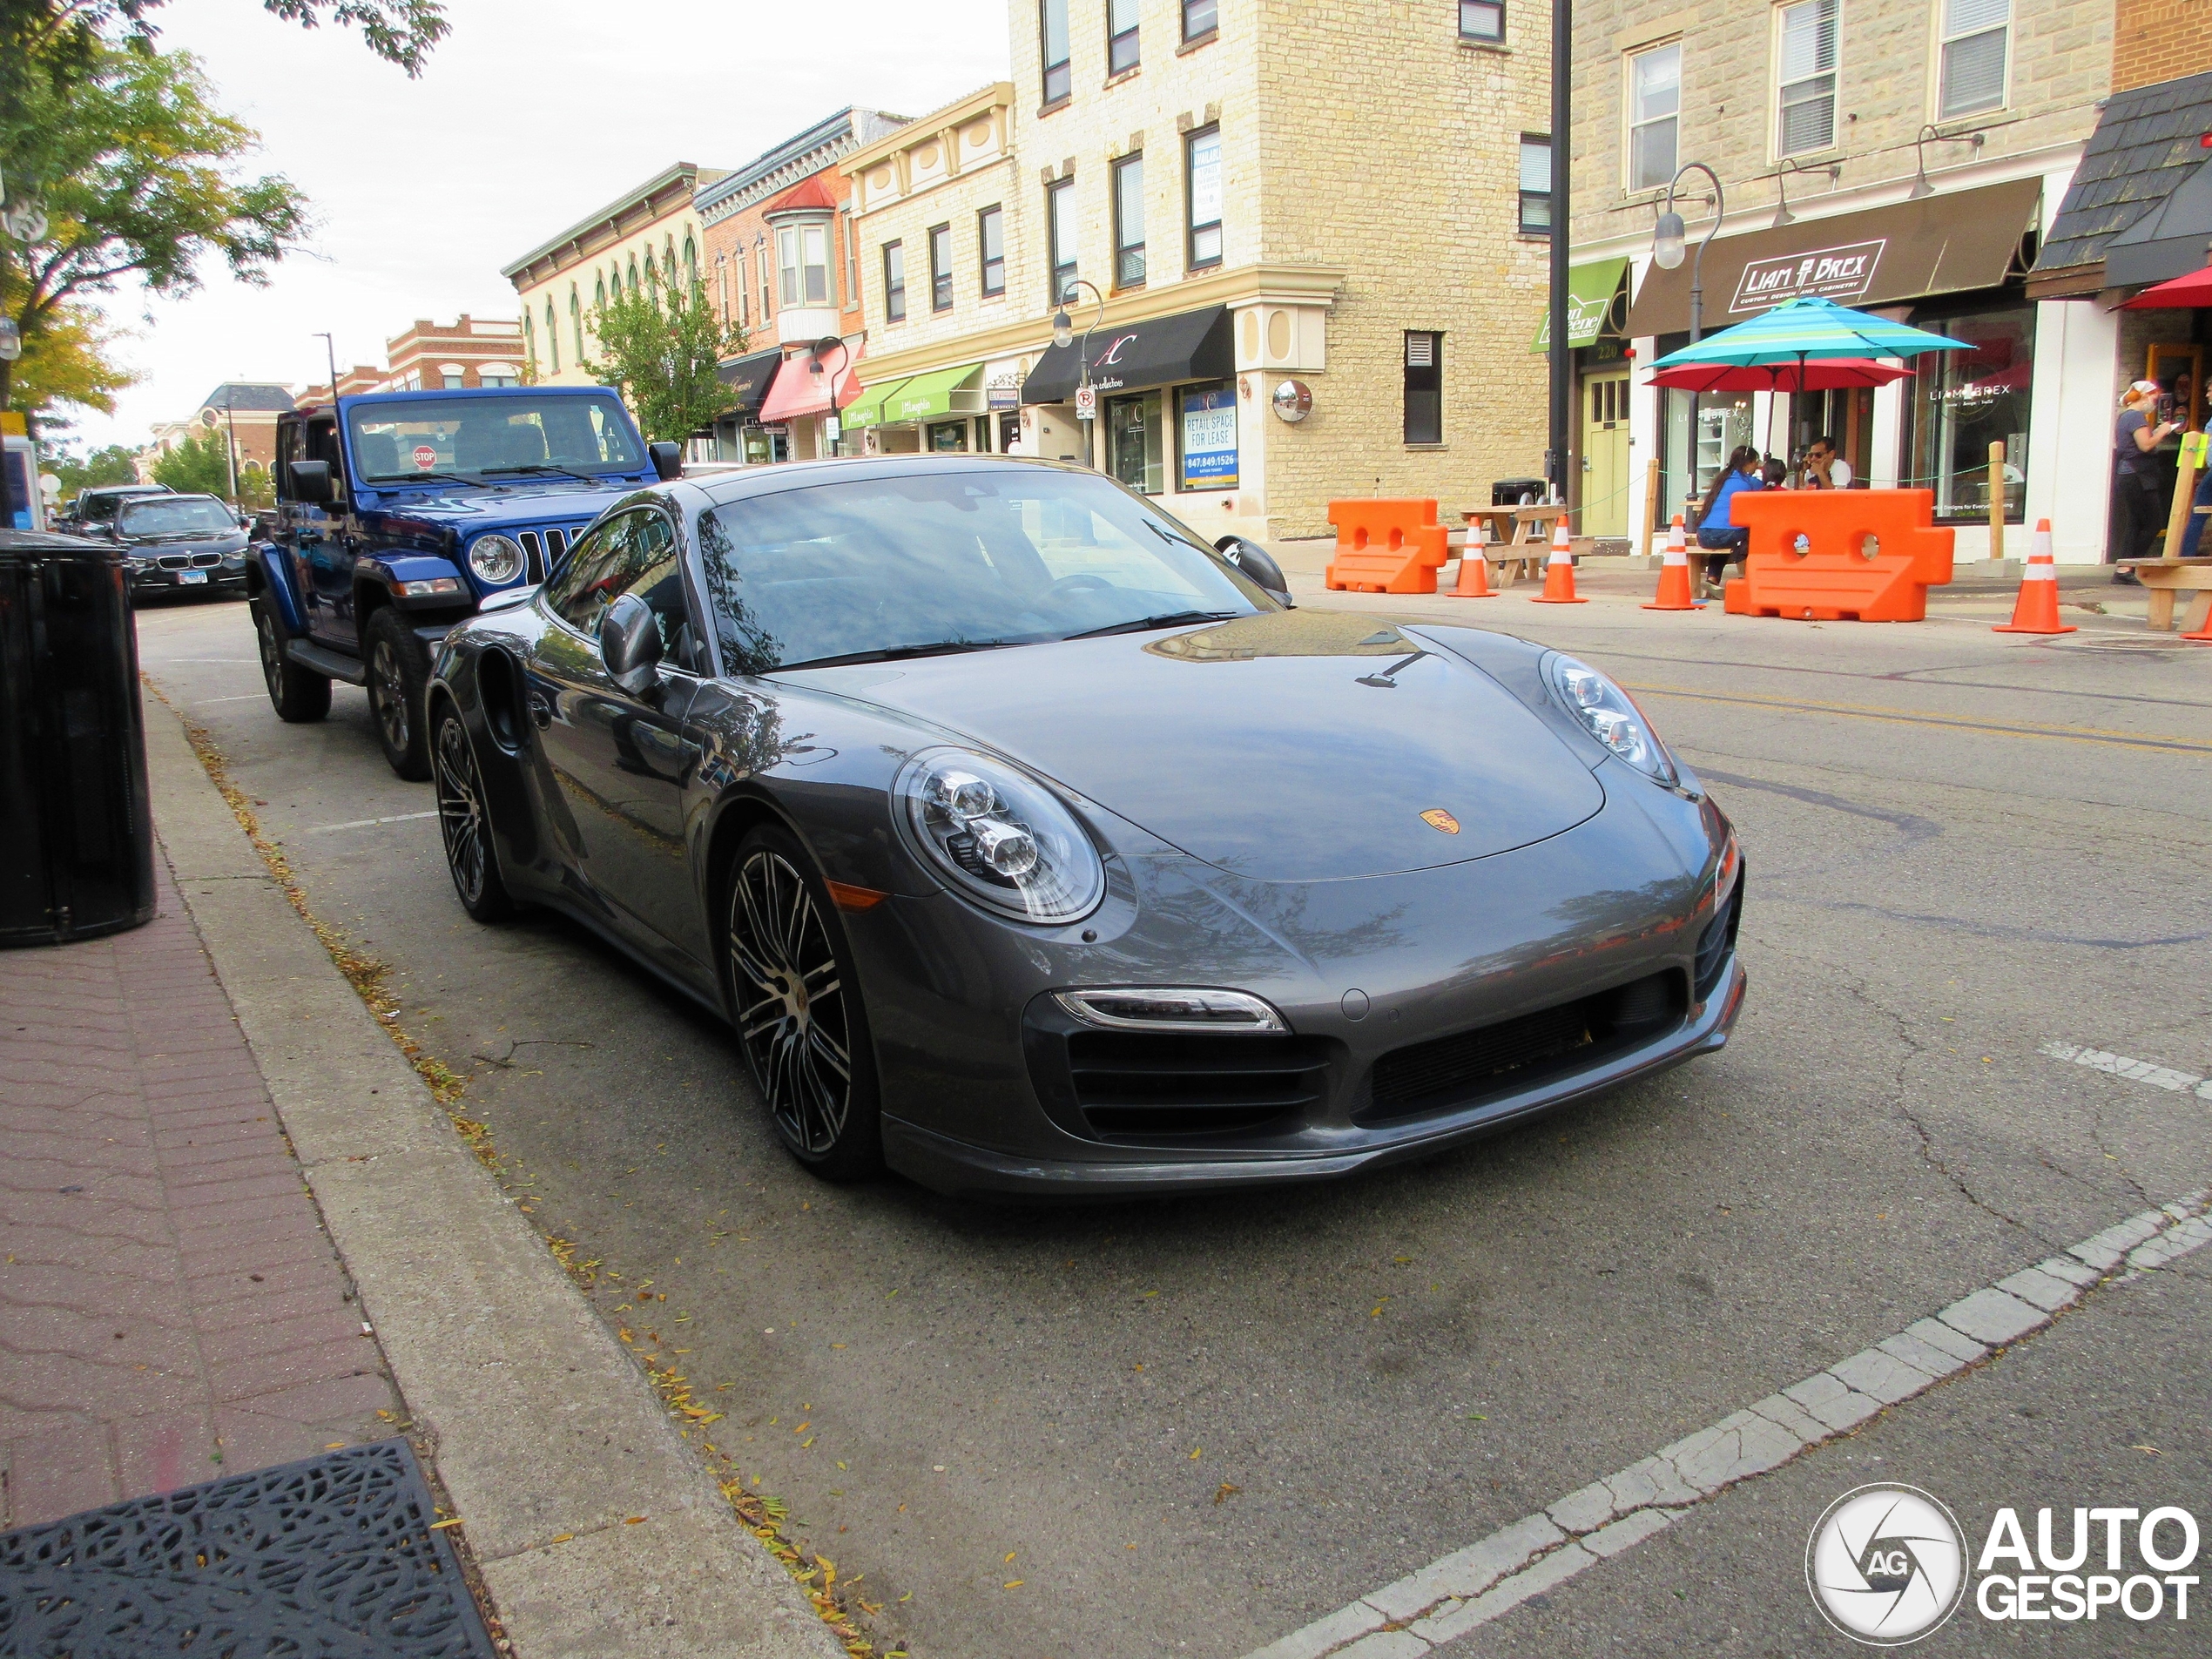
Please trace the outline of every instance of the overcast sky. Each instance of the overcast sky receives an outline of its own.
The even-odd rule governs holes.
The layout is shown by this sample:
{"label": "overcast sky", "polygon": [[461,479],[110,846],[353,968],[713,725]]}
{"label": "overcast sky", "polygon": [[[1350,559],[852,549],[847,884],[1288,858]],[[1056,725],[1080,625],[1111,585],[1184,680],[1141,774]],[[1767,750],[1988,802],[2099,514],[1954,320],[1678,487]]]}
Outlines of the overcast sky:
{"label": "overcast sky", "polygon": [[917,116],[1007,74],[1007,0],[820,0],[794,5],[724,0],[446,0],[453,29],[415,82],[371,57],[351,31],[328,27],[310,33],[269,17],[254,0],[173,0],[157,13],[165,45],[199,56],[219,90],[220,105],[262,133],[257,170],[285,173],[306,192],[318,216],[310,251],[286,260],[262,290],[234,285],[217,260],[197,296],[172,304],[120,291],[104,304],[132,333],[118,353],[145,377],[121,395],[115,418],[86,415],[78,430],[87,443],[144,443],[152,421],[184,416],[225,379],[272,380],[295,386],[325,376],[321,329],[334,332],[339,362],[383,362],[383,342],[418,317],[515,316],[515,295],[499,267],[674,161],[734,167],[848,104]]}

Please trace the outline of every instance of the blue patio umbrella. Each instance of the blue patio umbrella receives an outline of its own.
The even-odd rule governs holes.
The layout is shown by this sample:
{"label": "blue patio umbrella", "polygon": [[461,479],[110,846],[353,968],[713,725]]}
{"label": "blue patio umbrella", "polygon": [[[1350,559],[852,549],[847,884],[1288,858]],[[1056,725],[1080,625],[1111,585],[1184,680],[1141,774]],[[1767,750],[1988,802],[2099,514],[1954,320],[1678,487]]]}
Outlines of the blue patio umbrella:
{"label": "blue patio umbrella", "polygon": [[1698,364],[1777,366],[1839,358],[1911,357],[1931,351],[1973,349],[1966,342],[1902,325],[1814,296],[1800,296],[1662,358],[1651,367],[1657,368]]}

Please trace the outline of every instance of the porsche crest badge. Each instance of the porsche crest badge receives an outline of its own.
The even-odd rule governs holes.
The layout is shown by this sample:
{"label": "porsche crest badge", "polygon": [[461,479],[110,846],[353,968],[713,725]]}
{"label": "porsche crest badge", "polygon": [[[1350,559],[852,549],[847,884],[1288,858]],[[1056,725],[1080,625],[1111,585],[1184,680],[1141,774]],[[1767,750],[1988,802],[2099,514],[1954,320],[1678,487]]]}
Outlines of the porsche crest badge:
{"label": "porsche crest badge", "polygon": [[1460,823],[1448,812],[1440,808],[1424,811],[1419,816],[1440,833],[1456,835],[1460,832]]}

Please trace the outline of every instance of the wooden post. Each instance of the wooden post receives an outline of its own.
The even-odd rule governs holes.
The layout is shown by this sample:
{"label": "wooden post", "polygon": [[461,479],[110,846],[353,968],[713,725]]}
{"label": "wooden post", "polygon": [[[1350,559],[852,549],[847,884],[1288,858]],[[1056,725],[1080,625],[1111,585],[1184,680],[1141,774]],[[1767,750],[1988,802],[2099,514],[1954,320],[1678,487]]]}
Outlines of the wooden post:
{"label": "wooden post", "polygon": [[2005,502],[2004,473],[2005,443],[1993,440],[1988,451],[1988,489],[1990,532],[1989,559],[1993,562],[2004,558]]}
{"label": "wooden post", "polygon": [[2200,459],[2205,453],[2206,440],[2202,434],[2185,433],[2182,442],[2175,489],[2161,555],[2168,558],[2179,558],[2192,511]]}
{"label": "wooden post", "polygon": [[1664,505],[1660,499],[1661,463],[1656,456],[1647,463],[1646,485],[1647,527],[1643,553],[1648,559],[1653,556],[1653,543],[1660,527]]}

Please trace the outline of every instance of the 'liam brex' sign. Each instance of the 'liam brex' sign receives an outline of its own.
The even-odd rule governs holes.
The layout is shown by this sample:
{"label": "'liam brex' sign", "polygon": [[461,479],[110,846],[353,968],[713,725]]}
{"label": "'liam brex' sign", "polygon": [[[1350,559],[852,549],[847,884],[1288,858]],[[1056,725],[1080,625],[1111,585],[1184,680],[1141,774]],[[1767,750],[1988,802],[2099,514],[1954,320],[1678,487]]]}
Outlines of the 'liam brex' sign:
{"label": "'liam brex' sign", "polygon": [[1735,313],[1764,310],[1806,294],[1842,300],[1864,295],[1871,288],[1887,238],[1862,243],[1752,261],[1744,266],[1730,310]]}

